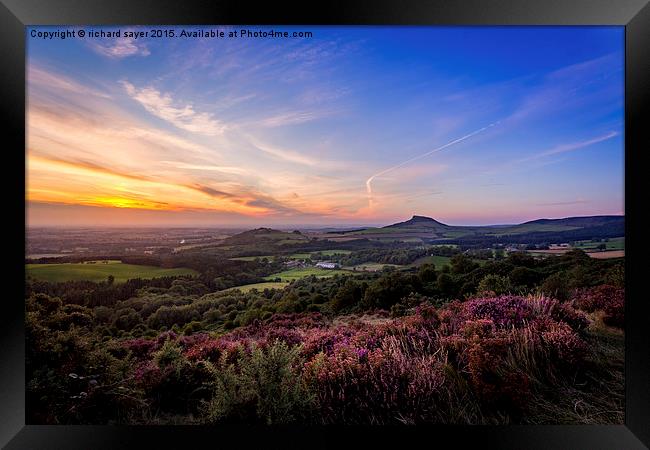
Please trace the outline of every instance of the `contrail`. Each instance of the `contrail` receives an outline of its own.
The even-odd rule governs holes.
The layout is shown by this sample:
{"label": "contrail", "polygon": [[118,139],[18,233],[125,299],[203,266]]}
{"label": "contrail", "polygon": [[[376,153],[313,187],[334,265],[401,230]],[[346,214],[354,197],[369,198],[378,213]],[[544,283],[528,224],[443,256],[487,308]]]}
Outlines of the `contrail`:
{"label": "contrail", "polygon": [[394,166],[388,168],[369,177],[366,181],[366,185],[369,203],[369,208],[372,203],[372,190],[371,183],[375,178],[385,174],[403,166],[407,164],[425,157],[442,150],[467,139],[488,129],[493,126],[497,125],[500,121],[497,121],[462,137],[452,141],[434,149],[420,155],[413,157]]}

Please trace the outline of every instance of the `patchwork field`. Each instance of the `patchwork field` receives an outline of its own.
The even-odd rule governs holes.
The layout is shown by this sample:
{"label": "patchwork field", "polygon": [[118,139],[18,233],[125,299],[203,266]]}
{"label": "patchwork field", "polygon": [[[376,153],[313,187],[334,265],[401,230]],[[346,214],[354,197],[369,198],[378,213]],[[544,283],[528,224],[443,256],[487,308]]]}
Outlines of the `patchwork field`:
{"label": "patchwork field", "polygon": [[587,241],[579,241],[575,243],[575,247],[586,251],[589,250],[596,250],[600,244],[606,244],[606,250],[625,250],[625,237],[618,237],[616,238],[611,238],[606,242],[594,242],[586,240]]}
{"label": "patchwork field", "polygon": [[[600,259],[620,258],[625,256],[625,250],[614,250],[598,251],[594,251],[590,249],[581,249],[586,251],[587,255],[593,258]],[[566,249],[538,250],[533,250],[527,252],[530,254],[536,256],[548,256],[561,255],[572,249],[568,248]]]}
{"label": "patchwork field", "polygon": [[296,253],[291,255],[290,254],[289,258],[294,259],[307,259],[311,258],[311,253]]}
{"label": "patchwork field", "polygon": [[621,258],[625,256],[625,251],[623,250],[614,250],[610,251],[600,252],[595,252],[587,253],[590,257],[598,259],[600,259]]}
{"label": "patchwork field", "polygon": [[330,257],[340,255],[347,255],[351,253],[351,250],[343,250],[333,249],[331,250],[314,251],[308,252],[296,253],[289,255],[289,258],[296,259],[306,259],[310,258],[314,256],[319,256]]}
{"label": "patchwork field", "polygon": [[404,266],[393,264],[378,263],[368,262],[369,263],[364,263],[349,267],[344,267],[347,269],[356,271],[360,271],[375,272],[383,270],[384,267],[391,267],[397,269],[407,267]]}
{"label": "patchwork field", "polygon": [[290,281],[313,275],[322,278],[327,277],[331,277],[337,274],[346,275],[350,275],[350,271],[333,269],[324,269],[313,267],[301,268],[292,269],[273,274],[264,278],[267,280],[274,280],[279,277],[283,281]]}
{"label": "patchwork field", "polygon": [[109,275],[113,275],[115,283],[122,283],[130,279],[139,278],[148,279],[167,276],[198,275],[196,271],[184,268],[163,268],[151,266],[124,264],[119,261],[94,261],[96,262],[53,264],[26,264],[26,273],[34,279],[51,282],[57,282],[83,280],[96,282],[105,281]]}
{"label": "patchwork field", "polygon": [[[352,252],[349,250],[345,250],[331,249],[333,250],[328,250],[305,252],[291,254],[287,256],[281,255],[279,256],[287,257],[290,259],[294,259],[303,260],[308,259],[315,255],[321,255],[324,257],[330,257],[338,255],[346,255]],[[272,260],[276,258],[276,255],[263,255],[261,256],[246,256],[229,258],[230,260],[249,261],[253,261],[259,258],[260,259],[267,258],[268,260]]]}
{"label": "patchwork field", "polygon": [[343,255],[347,255],[353,252],[350,250],[337,249],[333,249],[331,250],[324,250],[316,252],[311,252],[314,253],[319,253],[325,256]]}

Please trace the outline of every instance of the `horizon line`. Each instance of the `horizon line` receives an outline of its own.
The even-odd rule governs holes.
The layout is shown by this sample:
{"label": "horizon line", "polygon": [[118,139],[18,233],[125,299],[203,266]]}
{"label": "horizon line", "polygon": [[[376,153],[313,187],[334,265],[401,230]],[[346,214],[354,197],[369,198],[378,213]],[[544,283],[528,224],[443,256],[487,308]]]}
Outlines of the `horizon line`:
{"label": "horizon line", "polygon": [[[440,221],[431,217],[418,214],[413,214],[410,219],[403,220],[399,220],[386,224],[372,223],[348,224],[295,224],[287,223],[283,224],[267,225],[263,223],[255,224],[209,224],[161,224],[105,225],[94,224],[80,225],[64,225],[60,224],[44,225],[35,225],[37,226],[26,225],[25,229],[53,228],[82,229],[88,228],[97,229],[131,229],[135,228],[144,229],[172,229],[176,228],[181,229],[254,229],[258,228],[293,229],[351,229],[363,227],[372,228],[390,226],[402,222],[410,220],[415,217],[422,217]],[[528,222],[540,220],[560,220],[574,218],[601,217],[625,217],[625,213],[620,214],[599,214],[557,217],[541,217],[520,222],[510,223],[494,223],[478,225],[466,224],[451,224],[446,222],[440,222],[445,225],[461,227],[486,227],[520,225]]]}

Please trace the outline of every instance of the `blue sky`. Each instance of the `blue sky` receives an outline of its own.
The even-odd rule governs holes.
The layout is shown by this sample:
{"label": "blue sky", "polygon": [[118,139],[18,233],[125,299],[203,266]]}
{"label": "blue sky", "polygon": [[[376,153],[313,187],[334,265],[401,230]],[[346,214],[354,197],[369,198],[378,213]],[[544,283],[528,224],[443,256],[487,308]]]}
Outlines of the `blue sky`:
{"label": "blue sky", "polygon": [[28,36],[28,120],[27,179],[28,220],[32,225],[155,224],[165,225],[322,224],[387,224],[419,213],[453,224],[490,224],[579,215],[624,213],[623,27],[276,27],[275,30],[313,31],[313,38],[113,39],[41,39]]}

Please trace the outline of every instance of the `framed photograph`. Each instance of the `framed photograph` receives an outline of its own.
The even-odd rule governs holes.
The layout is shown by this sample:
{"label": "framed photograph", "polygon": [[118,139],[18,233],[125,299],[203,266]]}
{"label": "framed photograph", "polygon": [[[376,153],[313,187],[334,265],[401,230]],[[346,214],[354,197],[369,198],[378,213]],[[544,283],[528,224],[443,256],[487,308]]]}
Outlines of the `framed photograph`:
{"label": "framed photograph", "polygon": [[6,187],[11,259],[5,283],[10,289],[3,310],[0,442],[7,449],[179,448],[190,445],[234,445],[258,448],[417,445],[510,449],[648,449],[650,443],[650,340],[647,334],[641,203],[649,92],[650,7],[645,0],[550,2],[350,2],[300,7],[234,2],[97,2],[4,0],[0,8],[3,58],[2,83],[7,165]]}

